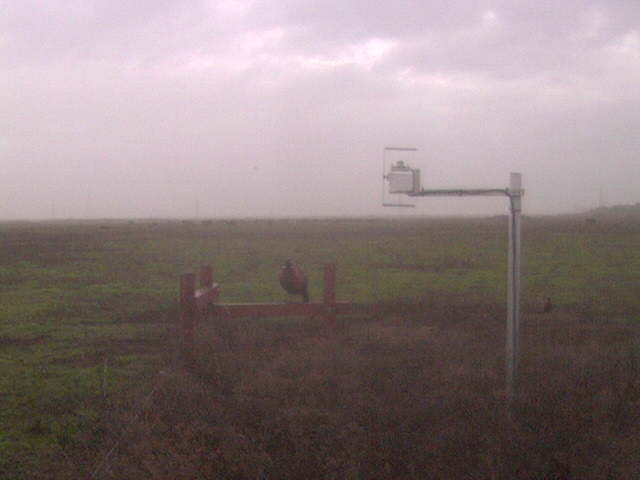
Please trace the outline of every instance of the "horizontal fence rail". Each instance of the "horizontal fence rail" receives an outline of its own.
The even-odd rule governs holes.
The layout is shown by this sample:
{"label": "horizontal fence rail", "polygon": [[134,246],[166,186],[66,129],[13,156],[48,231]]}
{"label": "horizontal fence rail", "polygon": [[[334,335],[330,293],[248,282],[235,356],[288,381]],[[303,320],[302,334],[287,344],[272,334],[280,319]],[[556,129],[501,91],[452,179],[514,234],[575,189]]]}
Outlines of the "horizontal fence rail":
{"label": "horizontal fence rail", "polygon": [[195,362],[194,349],[194,342],[197,331],[197,326],[204,314],[229,318],[256,317],[255,318],[296,316],[323,317],[329,326],[336,327],[337,315],[350,314],[354,312],[354,305],[350,302],[337,302],[335,290],[336,280],[336,264],[325,264],[324,269],[324,289],[323,302],[299,303],[218,303],[221,286],[213,281],[213,269],[211,265],[201,266],[199,274],[200,287],[196,289],[196,275],[192,273],[183,274],[180,278],[180,312],[178,324],[179,345],[180,357],[187,366],[193,366]]}

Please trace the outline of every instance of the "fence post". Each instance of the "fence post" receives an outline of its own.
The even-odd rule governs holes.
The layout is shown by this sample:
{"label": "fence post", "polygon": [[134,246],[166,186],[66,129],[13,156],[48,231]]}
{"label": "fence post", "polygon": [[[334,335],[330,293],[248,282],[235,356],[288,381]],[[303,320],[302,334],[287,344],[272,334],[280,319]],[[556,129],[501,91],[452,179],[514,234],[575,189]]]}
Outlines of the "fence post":
{"label": "fence post", "polygon": [[195,328],[197,311],[195,293],[195,275],[191,273],[187,273],[180,276],[180,315],[179,334],[180,342],[179,346],[180,350],[180,355],[185,364],[190,367],[194,364],[194,332]]}
{"label": "fence post", "polygon": [[324,269],[324,297],[325,313],[327,321],[332,327],[336,325],[336,307],[335,280],[336,268],[335,264],[325,264]]}
{"label": "fence post", "polygon": [[213,287],[213,270],[211,265],[200,266],[200,285],[202,288]]}

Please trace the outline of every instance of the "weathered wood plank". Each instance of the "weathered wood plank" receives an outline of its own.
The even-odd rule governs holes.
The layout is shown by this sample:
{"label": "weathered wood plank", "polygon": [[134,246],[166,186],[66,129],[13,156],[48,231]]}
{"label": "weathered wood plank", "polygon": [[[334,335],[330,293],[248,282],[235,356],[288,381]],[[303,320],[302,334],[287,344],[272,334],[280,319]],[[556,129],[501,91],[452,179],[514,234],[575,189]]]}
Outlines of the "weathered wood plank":
{"label": "weathered wood plank", "polygon": [[[267,303],[263,304],[255,303],[234,303],[232,304],[217,304],[212,307],[214,314],[219,315],[225,315],[232,318],[247,317],[310,316],[327,314],[327,304],[323,303]],[[338,302],[331,305],[336,314],[349,314],[353,312],[352,304],[349,302]]]}
{"label": "weathered wood plank", "polygon": [[192,366],[194,359],[193,355],[194,345],[194,333],[197,317],[197,305],[195,295],[195,275],[191,273],[187,273],[180,276],[180,315],[178,329],[181,340],[180,347],[180,355],[187,366]]}
{"label": "weathered wood plank", "polygon": [[336,299],[335,286],[336,268],[335,264],[326,264],[324,267],[324,294],[325,316],[328,323],[333,327],[335,326],[338,312],[337,312],[335,307]]}
{"label": "weathered wood plank", "polygon": [[194,296],[196,304],[198,309],[203,309],[206,305],[215,303],[219,295],[220,291],[220,287],[217,283],[212,285],[209,287],[203,287],[196,290]]}

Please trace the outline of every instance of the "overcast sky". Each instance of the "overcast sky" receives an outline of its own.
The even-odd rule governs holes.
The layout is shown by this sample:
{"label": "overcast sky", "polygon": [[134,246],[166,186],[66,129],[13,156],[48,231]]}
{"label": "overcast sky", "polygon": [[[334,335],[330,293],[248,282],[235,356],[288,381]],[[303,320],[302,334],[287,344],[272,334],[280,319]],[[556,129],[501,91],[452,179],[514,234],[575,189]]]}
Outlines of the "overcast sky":
{"label": "overcast sky", "polygon": [[[424,187],[507,187],[509,171],[521,171],[526,190],[525,211],[532,214],[568,212],[597,206],[601,186],[606,204],[640,202],[640,0],[463,0],[376,1],[372,0],[192,0],[0,0],[0,218],[195,216],[377,215],[393,213],[380,207],[382,147],[389,145],[414,146],[420,150],[404,159],[422,169]],[[505,213],[504,199],[420,199],[415,214]]]}

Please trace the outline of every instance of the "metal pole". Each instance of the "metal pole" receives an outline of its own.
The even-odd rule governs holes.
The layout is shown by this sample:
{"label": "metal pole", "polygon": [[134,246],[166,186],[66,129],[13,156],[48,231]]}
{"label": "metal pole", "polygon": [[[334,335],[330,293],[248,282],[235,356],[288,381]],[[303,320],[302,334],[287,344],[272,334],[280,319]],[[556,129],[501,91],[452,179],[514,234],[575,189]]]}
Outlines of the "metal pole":
{"label": "metal pole", "polygon": [[508,274],[508,299],[506,337],[506,392],[509,405],[513,400],[516,386],[519,357],[520,317],[520,277],[521,255],[521,222],[522,190],[521,173],[511,173],[510,178],[509,196],[510,202]]}
{"label": "metal pole", "polygon": [[521,174],[513,171],[510,175],[510,186],[506,189],[421,189],[405,194],[412,197],[437,196],[499,196],[506,195],[510,202],[509,229],[508,261],[506,343],[506,376],[505,380],[507,401],[510,406],[515,394],[516,388],[520,346],[520,316],[521,236],[521,215],[523,190]]}

